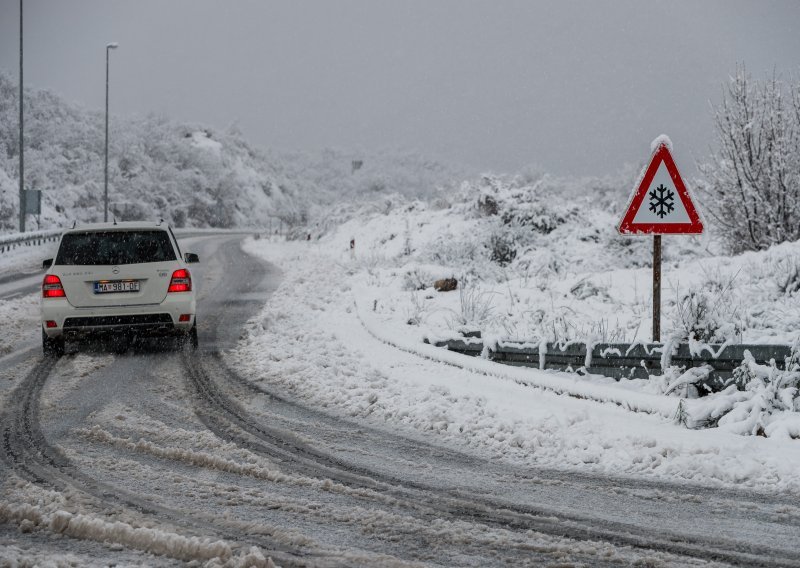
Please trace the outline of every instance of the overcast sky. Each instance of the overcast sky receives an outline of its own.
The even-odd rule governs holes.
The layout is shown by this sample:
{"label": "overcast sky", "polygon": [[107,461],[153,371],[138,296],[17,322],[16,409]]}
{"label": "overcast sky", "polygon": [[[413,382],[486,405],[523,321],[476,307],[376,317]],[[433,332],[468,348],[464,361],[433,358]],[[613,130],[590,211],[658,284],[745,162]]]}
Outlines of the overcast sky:
{"label": "overcast sky", "polygon": [[[775,70],[787,75],[800,72],[800,1],[582,1],[350,0],[344,1],[74,0],[25,0],[25,85],[50,89],[87,108],[103,108],[105,44],[119,42],[111,63],[111,110],[128,115],[154,112],[223,129],[235,122],[253,143],[281,150],[315,149],[330,146],[346,149],[403,148],[479,168],[510,172],[532,163],[558,174],[604,174],[647,159],[650,141],[663,131],[673,138],[679,167],[693,169],[694,157],[705,154],[713,138],[709,102],[720,100],[722,84],[741,61],[759,78]],[[0,68],[18,76],[18,0],[0,0]]]}

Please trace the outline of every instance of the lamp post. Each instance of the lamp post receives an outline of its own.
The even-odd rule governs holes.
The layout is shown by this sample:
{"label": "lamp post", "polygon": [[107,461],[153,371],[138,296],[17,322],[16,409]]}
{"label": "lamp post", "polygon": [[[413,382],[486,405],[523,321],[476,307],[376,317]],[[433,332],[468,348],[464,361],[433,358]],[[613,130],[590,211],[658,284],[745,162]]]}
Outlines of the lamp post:
{"label": "lamp post", "polygon": [[104,176],[104,222],[108,222],[108,148],[109,100],[109,56],[110,50],[118,48],[118,43],[114,42],[106,45],[106,74],[105,119],[105,153]]}
{"label": "lamp post", "polygon": [[23,103],[24,99],[23,84],[23,0],[20,0],[20,14],[19,19],[20,31],[19,38],[20,42],[19,47],[19,232],[25,232],[26,209],[24,183],[24,108]]}

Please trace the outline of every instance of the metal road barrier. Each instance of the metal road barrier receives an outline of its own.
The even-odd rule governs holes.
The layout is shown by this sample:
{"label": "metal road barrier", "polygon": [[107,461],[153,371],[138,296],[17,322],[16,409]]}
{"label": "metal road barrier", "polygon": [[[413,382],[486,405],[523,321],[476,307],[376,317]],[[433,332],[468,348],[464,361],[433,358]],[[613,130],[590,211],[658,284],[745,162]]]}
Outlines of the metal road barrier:
{"label": "metal road barrier", "polygon": [[[483,356],[490,360],[510,365],[598,374],[616,379],[627,378],[637,378],[648,379],[651,374],[662,374],[662,369],[671,366],[688,368],[708,365],[714,369],[704,383],[713,390],[721,389],[732,376],[735,369],[740,366],[747,350],[757,363],[768,365],[773,361],[781,368],[792,354],[792,347],[787,345],[741,344],[730,345],[716,344],[685,344],[601,343],[591,344],[588,359],[586,343],[552,343],[540,344],[503,341],[487,345],[478,337],[467,337],[463,339],[429,341],[433,345],[466,355]],[[670,351],[665,356],[665,347]]]}
{"label": "metal road barrier", "polygon": [[63,231],[60,228],[55,230],[40,231],[25,233],[17,233],[4,236],[0,236],[0,253],[5,253],[19,246],[37,246],[50,241],[56,241]]}
{"label": "metal road barrier", "polygon": [[[65,229],[55,229],[51,230],[21,233],[14,233],[0,237],[0,254],[8,252],[20,246],[38,246],[48,242],[53,242],[58,240]],[[183,237],[226,234],[252,233],[255,229],[211,229],[184,228],[180,229],[173,229],[177,237]]]}

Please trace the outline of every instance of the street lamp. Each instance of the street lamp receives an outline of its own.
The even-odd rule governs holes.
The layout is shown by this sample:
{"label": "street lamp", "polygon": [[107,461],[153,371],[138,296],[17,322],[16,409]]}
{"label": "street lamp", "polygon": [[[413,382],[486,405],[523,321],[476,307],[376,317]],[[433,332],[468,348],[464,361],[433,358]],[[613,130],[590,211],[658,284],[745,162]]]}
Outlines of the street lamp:
{"label": "street lamp", "polygon": [[119,44],[115,42],[113,42],[106,45],[106,86],[105,109],[105,155],[104,178],[104,222],[108,222],[108,133],[109,115],[108,111],[109,107],[109,56],[110,50],[118,48]]}
{"label": "street lamp", "polygon": [[20,42],[19,47],[19,232],[25,232],[26,208],[26,196],[24,188],[24,115],[23,66],[23,0],[19,0],[20,12],[19,21],[20,29],[19,38]]}

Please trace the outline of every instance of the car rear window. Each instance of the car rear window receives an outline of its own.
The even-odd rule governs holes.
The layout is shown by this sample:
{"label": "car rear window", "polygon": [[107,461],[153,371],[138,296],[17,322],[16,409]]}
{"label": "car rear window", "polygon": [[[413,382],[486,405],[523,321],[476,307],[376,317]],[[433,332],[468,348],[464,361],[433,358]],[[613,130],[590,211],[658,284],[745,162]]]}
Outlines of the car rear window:
{"label": "car rear window", "polygon": [[81,233],[70,233],[63,236],[55,264],[60,265],[117,265],[167,261],[176,260],[175,253],[167,233],[162,230],[143,230],[141,231],[97,231]]}

